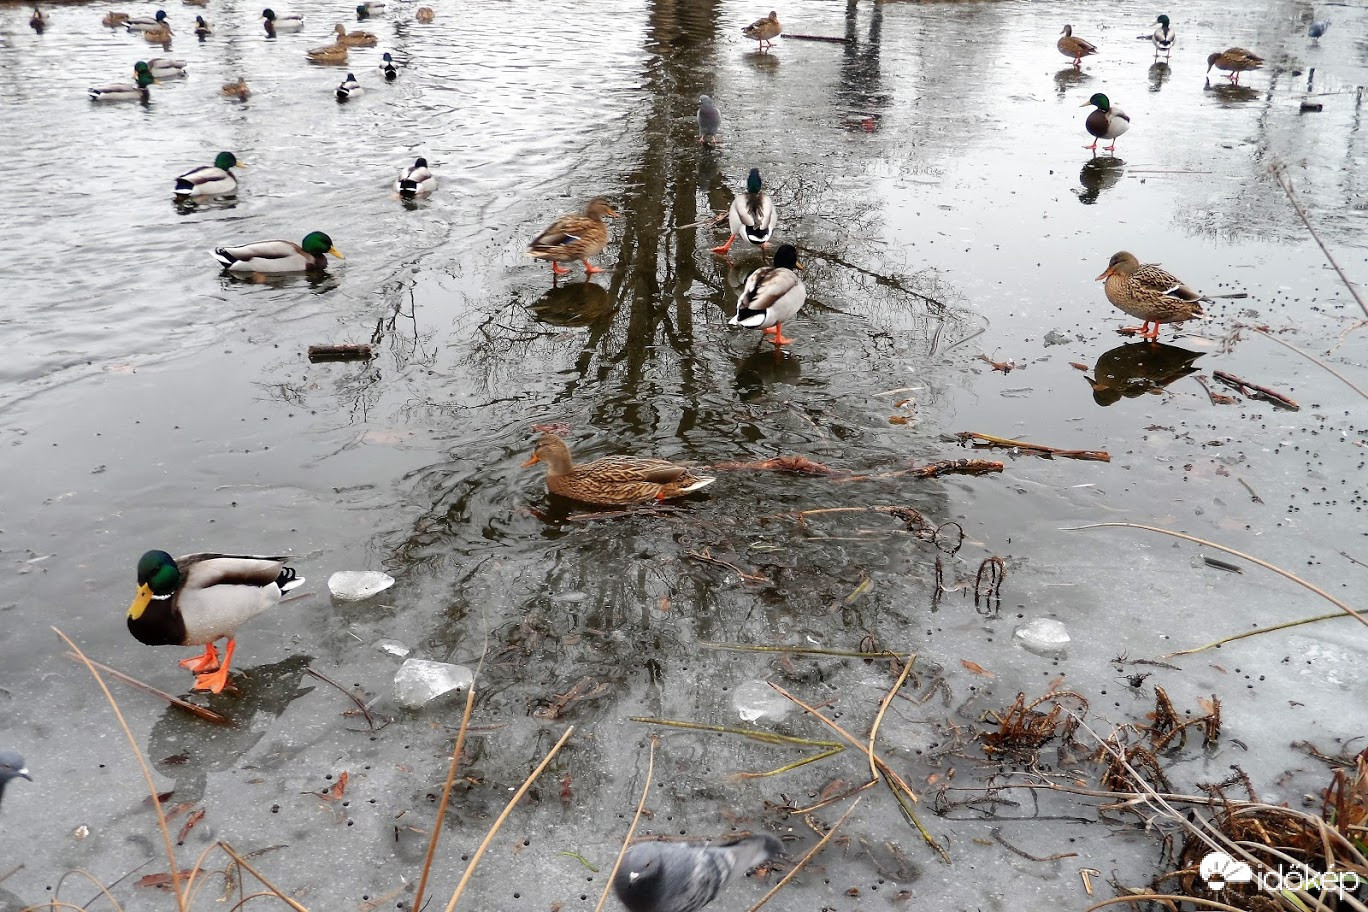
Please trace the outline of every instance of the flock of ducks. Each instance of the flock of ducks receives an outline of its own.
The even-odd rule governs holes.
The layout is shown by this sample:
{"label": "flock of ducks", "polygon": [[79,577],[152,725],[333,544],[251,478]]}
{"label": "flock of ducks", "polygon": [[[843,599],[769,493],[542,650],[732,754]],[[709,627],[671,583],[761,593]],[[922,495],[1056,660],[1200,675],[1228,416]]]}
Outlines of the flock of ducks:
{"label": "flock of ducks", "polygon": [[[1082,107],[1092,106],[1096,109],[1088,114],[1084,124],[1086,131],[1095,139],[1086,149],[1096,152],[1098,140],[1111,140],[1111,144],[1104,151],[1114,152],[1116,140],[1130,128],[1131,118],[1112,103],[1106,94],[1096,93]],[[1239,85],[1239,74],[1263,67],[1264,59],[1251,51],[1236,46],[1208,55],[1208,75],[1213,67],[1224,72],[1233,85]],[[1056,43],[1057,51],[1070,59],[1074,67],[1081,68],[1082,59],[1099,53],[1097,46],[1073,34],[1073,27],[1066,23]],[[1177,37],[1169,16],[1160,14],[1157,18],[1153,32],[1149,37],[1154,47],[1155,61],[1163,53],[1166,63],[1170,58]],[[1328,27],[1328,22],[1313,22],[1308,34],[1316,40]]]}

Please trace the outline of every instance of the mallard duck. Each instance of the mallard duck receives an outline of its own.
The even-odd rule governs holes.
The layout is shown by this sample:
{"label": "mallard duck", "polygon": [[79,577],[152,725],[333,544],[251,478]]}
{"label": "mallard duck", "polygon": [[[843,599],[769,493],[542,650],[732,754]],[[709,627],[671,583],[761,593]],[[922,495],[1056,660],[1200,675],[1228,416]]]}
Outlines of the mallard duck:
{"label": "mallard duck", "polygon": [[106,27],[115,28],[126,25],[130,18],[129,14],[121,12],[110,12],[105,14],[101,21],[102,25]]}
{"label": "mallard duck", "polygon": [[212,253],[226,271],[249,273],[280,274],[323,271],[327,266],[326,254],[342,259],[346,259],[333,245],[332,240],[326,233],[315,231],[305,236],[300,244],[282,240],[263,241],[241,246],[216,248]]}
{"label": "mallard duck", "polygon": [[1328,30],[1331,24],[1329,20],[1315,20],[1309,24],[1307,32],[1308,37],[1312,39],[1312,44],[1318,44],[1319,40]]}
{"label": "mallard duck", "polygon": [[30,26],[40,32],[49,24],[49,17],[44,14],[39,8],[35,6],[29,20]]}
{"label": "mallard duck", "polygon": [[730,321],[729,325],[751,328],[762,328],[776,347],[794,342],[782,335],[782,324],[791,320],[805,303],[806,291],[804,284],[795,271],[802,268],[798,261],[796,248],[785,243],[776,250],[773,266],[761,266],[748,276],[738,301],[737,312]]}
{"label": "mallard duck", "polygon": [[430,23],[434,21],[435,15],[434,11],[429,7],[419,7],[416,11],[415,16],[416,20],[421,23]]}
{"label": "mallard duck", "polygon": [[609,456],[587,464],[575,465],[569,448],[561,437],[547,432],[538,440],[531,458],[522,463],[523,468],[542,462],[547,466],[546,486],[554,494],[584,503],[600,505],[624,505],[660,501],[680,497],[714,483],[715,477],[695,473],[688,467],[659,459],[625,455]]}
{"label": "mallard duck", "polygon": [[719,109],[708,95],[700,95],[697,115],[699,130],[698,142],[711,146],[716,145],[717,135],[720,131],[722,120]]}
{"label": "mallard duck", "polygon": [[374,34],[363,31],[356,31],[348,32],[343,24],[337,23],[334,30],[336,35],[335,43],[349,47],[373,47],[379,42]]}
{"label": "mallard duck", "polygon": [[394,81],[398,75],[398,67],[391,54],[387,52],[382,55],[382,61],[378,67],[383,77],[387,81]]}
{"label": "mallard duck", "polygon": [[151,29],[160,29],[167,21],[167,15],[164,10],[158,9],[153,17],[136,17],[126,19],[124,23],[126,29],[130,32],[139,32]]}
{"label": "mallard duck", "polygon": [[375,0],[367,0],[356,7],[358,19],[364,19],[370,16],[382,14],[385,11],[386,3]]}
{"label": "mallard duck", "polygon": [[758,50],[764,50],[772,45],[772,39],[780,35],[782,28],[775,11],[771,11],[768,16],[757,20],[743,29],[743,37],[759,41]]}
{"label": "mallard duck", "polygon": [[141,31],[142,36],[148,43],[168,46],[174,34],[169,22],[164,22],[161,27],[145,29]]}
{"label": "mallard duck", "polygon": [[1080,38],[1073,36],[1071,25],[1065,24],[1060,37],[1057,42],[1057,47],[1060,53],[1067,57],[1073,58],[1073,65],[1080,66],[1082,57],[1098,54],[1098,50],[1093,44]]}
{"label": "mallard duck", "polygon": [[1112,105],[1107,96],[1101,93],[1096,93],[1080,107],[1095,106],[1095,110],[1089,113],[1085,120],[1085,127],[1088,133],[1095,138],[1093,143],[1086,148],[1095,152],[1099,139],[1110,139],[1113,143],[1103,151],[1114,151],[1116,140],[1130,128],[1130,117],[1119,108]]}
{"label": "mallard duck", "polygon": [[1239,76],[1241,72],[1262,68],[1264,59],[1250,51],[1237,47],[1232,47],[1223,52],[1216,52],[1209,55],[1208,60],[1208,75],[1213,66],[1228,73],[1226,78],[1230,78],[1234,84],[1239,85]]}
{"label": "mallard duck", "polygon": [[744,237],[749,244],[765,250],[777,222],[777,214],[769,195],[763,191],[759,169],[752,168],[748,175],[746,192],[736,194],[728,214],[730,236],[725,244],[711,249],[714,253],[727,254],[738,236]]}
{"label": "mallard duck", "polygon": [[222,94],[226,97],[245,100],[250,96],[251,91],[244,78],[240,77],[237,81],[224,84],[221,90]]}
{"label": "mallard duck", "polygon": [[209,24],[202,15],[197,15],[194,31],[195,36],[202,40],[208,37],[213,32]]}
{"label": "mallard duck", "polygon": [[583,262],[587,274],[605,271],[591,265],[588,259],[603,252],[608,242],[608,229],[602,218],[619,216],[605,199],[597,197],[588,202],[583,214],[569,214],[561,216],[530,243],[529,254],[535,258],[550,261],[555,275],[566,275],[571,271],[557,264],[577,260]]}
{"label": "mallard duck", "polygon": [[174,194],[179,200],[195,196],[205,197],[235,195],[238,185],[237,179],[230,169],[241,165],[232,152],[224,151],[217,154],[213,166],[202,166],[194,168],[177,177],[174,186]]}
{"label": "mallard duck", "polygon": [[94,101],[103,102],[126,101],[150,101],[149,86],[155,81],[144,62],[140,62],[135,68],[135,84],[111,84],[88,89],[88,95]]}
{"label": "mallard duck", "polygon": [[264,27],[268,33],[279,31],[297,31],[303,27],[304,17],[299,14],[277,14],[270,8],[265,8],[262,13]]}
{"label": "mallard duck", "polygon": [[345,64],[348,60],[348,49],[345,45],[337,44],[332,44],[311,49],[305,52],[310,62],[321,64]]}
{"label": "mallard duck", "polygon": [[429,168],[427,160],[422,157],[418,157],[412,166],[401,171],[395,186],[396,191],[403,197],[409,198],[430,193],[436,189],[437,183],[435,177]]}
{"label": "mallard duck", "polygon": [[1105,280],[1105,293],[1111,303],[1126,314],[1144,320],[1143,326],[1122,328],[1121,333],[1136,334],[1151,340],[1158,338],[1160,324],[1181,322],[1206,316],[1200,302],[1209,300],[1154,263],[1142,265],[1132,253],[1122,251],[1112,255],[1107,269],[1096,280]]}
{"label": "mallard duck", "polygon": [[[282,594],[302,585],[304,579],[285,563],[287,557],[277,557],[200,553],[174,558],[163,550],[146,551],[137,564],[138,589],[127,615],[127,627],[137,640],[148,645],[205,646],[204,654],[178,663],[197,675],[194,689],[220,693],[228,681],[228,671],[235,649],[235,633],[244,623],[278,605]],[[227,637],[225,654],[220,664],[214,642]]]}
{"label": "mallard duck", "polygon": [[152,75],[157,79],[164,79],[181,78],[187,76],[187,63],[183,60],[159,57],[150,59],[147,62]]}
{"label": "mallard duck", "polygon": [[197,7],[204,7],[208,5],[208,0],[182,0],[182,4]]}
{"label": "mallard duck", "polygon": [[1168,57],[1176,40],[1176,31],[1171,27],[1168,15],[1159,15],[1156,20],[1156,26],[1151,37],[1155,50],[1155,59],[1162,51]]}
{"label": "mallard duck", "polygon": [[335,91],[336,97],[338,101],[342,102],[358,96],[364,93],[364,89],[352,73],[348,73],[346,77],[338,86]]}

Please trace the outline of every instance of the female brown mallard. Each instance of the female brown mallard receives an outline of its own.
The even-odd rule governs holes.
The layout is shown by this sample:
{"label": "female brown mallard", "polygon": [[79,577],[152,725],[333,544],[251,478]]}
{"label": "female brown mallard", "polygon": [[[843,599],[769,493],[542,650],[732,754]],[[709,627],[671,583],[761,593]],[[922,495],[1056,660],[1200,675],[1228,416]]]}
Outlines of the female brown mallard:
{"label": "female brown mallard", "polygon": [[602,252],[608,244],[608,230],[603,217],[618,217],[617,213],[605,199],[597,197],[589,201],[583,214],[569,214],[561,216],[531,242],[528,252],[532,257],[550,261],[555,275],[566,275],[571,271],[557,264],[581,259],[585,267],[586,275],[605,271],[589,264],[589,258]]}
{"label": "female brown mallard", "polygon": [[1231,79],[1233,84],[1238,85],[1240,72],[1262,68],[1264,59],[1250,51],[1237,47],[1232,47],[1223,52],[1216,52],[1209,55],[1208,60],[1208,75],[1213,66],[1228,73],[1227,78]]}
{"label": "female brown mallard", "polygon": [[1137,333],[1146,339],[1158,339],[1160,323],[1177,323],[1206,316],[1200,302],[1210,300],[1155,264],[1141,264],[1133,254],[1122,250],[1112,256],[1107,269],[1096,280],[1105,280],[1105,292],[1109,301],[1122,312],[1145,321],[1141,327],[1124,327],[1122,333]]}
{"label": "female brown mallard", "polygon": [[320,64],[346,64],[348,60],[348,48],[341,44],[331,44],[307,50],[306,55],[310,62]]}
{"label": "female brown mallard", "polygon": [[117,12],[110,12],[105,14],[101,21],[105,27],[115,28],[125,24],[129,21],[130,17],[129,13]]}
{"label": "female brown mallard", "polygon": [[421,23],[430,23],[434,21],[435,15],[434,10],[429,7],[419,7],[415,14],[415,19]]}
{"label": "female brown mallard", "polygon": [[250,88],[244,78],[240,77],[234,82],[225,83],[222,87],[221,92],[225,97],[245,100],[250,96],[251,92]]}
{"label": "female brown mallard", "polygon": [[660,501],[680,497],[714,483],[715,477],[697,474],[690,468],[659,459],[626,455],[608,456],[587,464],[575,465],[568,447],[561,437],[547,432],[538,440],[532,456],[521,465],[525,467],[541,462],[547,465],[546,485],[551,492],[566,498],[595,505],[623,505]]}
{"label": "female brown mallard", "polygon": [[771,11],[767,17],[757,20],[743,29],[743,35],[747,38],[759,41],[758,50],[762,51],[772,46],[772,39],[778,36],[782,31],[782,27],[777,17],[776,11]]}
{"label": "female brown mallard", "polygon": [[1098,54],[1098,49],[1088,41],[1073,36],[1071,25],[1067,24],[1063,28],[1061,35],[1057,42],[1057,48],[1064,56],[1073,58],[1073,66],[1080,66],[1082,57]]}
{"label": "female brown mallard", "polygon": [[343,24],[339,23],[335,25],[336,40],[335,44],[351,47],[373,47],[378,43],[378,39],[374,34],[360,30],[348,32]]}

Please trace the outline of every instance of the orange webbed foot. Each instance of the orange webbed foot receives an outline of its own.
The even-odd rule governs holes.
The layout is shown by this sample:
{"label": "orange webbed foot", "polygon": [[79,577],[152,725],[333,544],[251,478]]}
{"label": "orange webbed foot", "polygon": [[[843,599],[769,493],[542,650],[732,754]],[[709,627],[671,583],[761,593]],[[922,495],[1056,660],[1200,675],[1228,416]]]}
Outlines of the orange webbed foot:
{"label": "orange webbed foot", "polygon": [[591,265],[588,260],[582,260],[585,269],[586,275],[590,275],[605,272],[605,268],[596,267]]}
{"label": "orange webbed foot", "polygon": [[219,658],[215,647],[211,643],[206,645],[204,653],[198,656],[180,660],[178,664],[196,674],[201,674],[216,671],[219,667]]}
{"label": "orange webbed foot", "polygon": [[559,276],[567,275],[572,271],[567,267],[562,267],[557,263],[553,261],[551,265],[554,275]]}
{"label": "orange webbed foot", "polygon": [[230,638],[227,643],[224,657],[221,665],[215,671],[197,676],[193,689],[197,691],[208,690],[216,694],[220,693],[228,683],[228,670],[235,648],[235,640]]}
{"label": "orange webbed foot", "polygon": [[723,255],[727,254],[729,251],[736,238],[736,235],[730,235],[728,241],[722,245],[717,247],[711,248],[711,252],[716,254]]}

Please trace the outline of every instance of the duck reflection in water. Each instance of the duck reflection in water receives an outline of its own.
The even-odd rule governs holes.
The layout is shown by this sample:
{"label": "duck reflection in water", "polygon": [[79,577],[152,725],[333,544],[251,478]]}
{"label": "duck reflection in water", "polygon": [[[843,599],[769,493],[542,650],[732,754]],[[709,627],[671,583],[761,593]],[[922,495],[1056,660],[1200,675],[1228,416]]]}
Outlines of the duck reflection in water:
{"label": "duck reflection in water", "polygon": [[1159,391],[1176,381],[1197,371],[1193,363],[1202,353],[1160,342],[1136,342],[1124,344],[1105,352],[1098,357],[1092,377],[1084,377],[1092,388],[1094,401],[1100,406],[1109,406],[1124,398],[1130,398]]}
{"label": "duck reflection in water", "polygon": [[1150,85],[1150,90],[1153,94],[1159,92],[1171,74],[1171,70],[1169,64],[1164,61],[1157,61],[1149,67],[1148,74]]}
{"label": "duck reflection in water", "polygon": [[780,384],[797,385],[801,378],[801,359],[791,352],[765,345],[763,339],[758,349],[737,364],[735,383],[739,399],[745,403],[763,399],[770,387]]}
{"label": "duck reflection in water", "polygon": [[550,325],[566,327],[589,327],[611,317],[613,310],[613,302],[608,290],[587,279],[583,281],[554,287],[530,306],[536,320]]}
{"label": "duck reflection in water", "polygon": [[1241,85],[1229,84],[1221,84],[1213,85],[1208,78],[1203,90],[1212,94],[1224,105],[1238,105],[1257,100],[1260,96],[1259,90],[1255,88]]}
{"label": "duck reflection in water", "polygon": [[1095,157],[1082,166],[1079,178],[1083,190],[1075,191],[1080,201],[1086,205],[1095,204],[1103,191],[1115,187],[1124,175],[1124,160],[1112,157]]}
{"label": "duck reflection in water", "polygon": [[1090,75],[1070,65],[1056,72],[1053,78],[1057,88],[1057,93],[1061,96],[1065,95],[1070,89],[1078,86],[1092,79]]}

